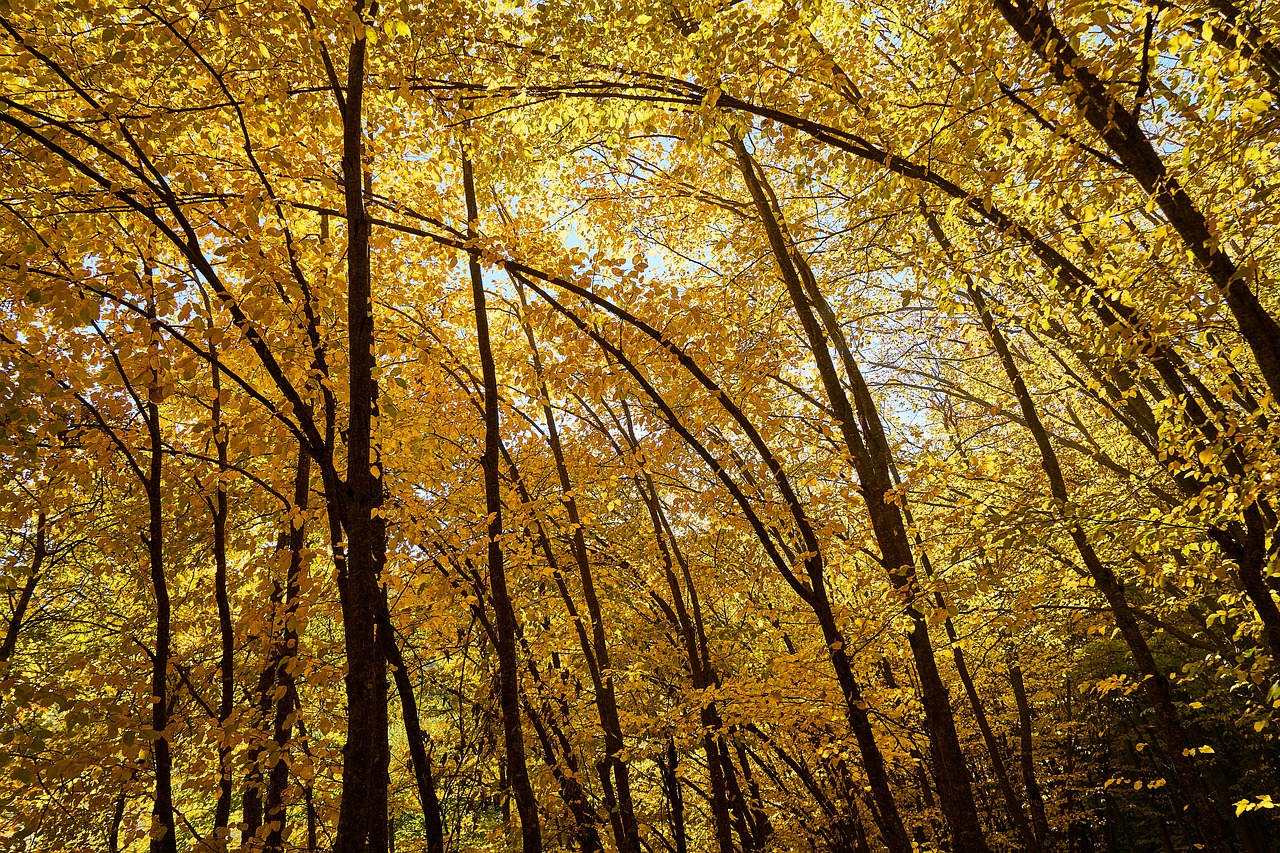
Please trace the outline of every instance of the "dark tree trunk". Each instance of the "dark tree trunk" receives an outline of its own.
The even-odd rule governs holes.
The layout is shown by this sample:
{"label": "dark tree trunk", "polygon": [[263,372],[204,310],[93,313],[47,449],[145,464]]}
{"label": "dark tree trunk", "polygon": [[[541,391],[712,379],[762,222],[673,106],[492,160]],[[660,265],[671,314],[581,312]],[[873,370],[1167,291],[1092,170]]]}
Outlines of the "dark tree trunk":
{"label": "dark tree trunk", "polygon": [[288,787],[289,765],[283,756],[292,738],[292,720],[297,709],[297,694],[294,670],[299,651],[300,632],[297,623],[297,612],[301,590],[303,561],[302,552],[307,538],[303,515],[309,505],[310,457],[299,447],[296,467],[293,506],[298,515],[292,522],[283,543],[289,549],[289,563],[285,583],[284,602],[273,660],[276,675],[274,681],[280,697],[275,706],[272,739],[279,753],[268,772],[264,809],[264,818],[267,828],[263,853],[281,853],[284,849],[284,832],[287,815],[285,796]]}
{"label": "dark tree trunk", "polygon": [[431,760],[426,748],[426,735],[422,729],[416,698],[404,659],[392,629],[389,613],[384,609],[382,630],[387,660],[390,665],[400,701],[410,756],[424,821],[424,834],[426,838],[428,853],[444,853],[445,845],[442,814],[431,766]]}
{"label": "dark tree trunk", "polygon": [[1043,846],[1048,844],[1048,825],[1043,796],[1035,773],[1034,752],[1031,719],[1031,711],[1026,692],[1022,672],[1018,664],[1014,663],[1010,666],[1009,673],[1012,690],[1019,715],[1019,731],[1021,764],[1025,790],[1037,836]]}
{"label": "dark tree trunk", "polygon": [[[689,668],[691,684],[695,691],[703,691],[713,683],[700,607],[689,569],[665,519],[660,496],[652,477],[646,470],[635,477],[635,486],[647,508],[672,602],[675,626],[679,630]],[[703,744],[708,773],[708,782],[715,839],[720,853],[733,853],[732,824],[725,775],[718,743],[722,730],[722,723],[714,702],[703,701],[698,712],[703,729]],[[641,451],[624,403],[625,428],[622,435],[633,453]],[[680,566],[690,601],[686,606],[685,593],[674,571],[677,561]]]}
{"label": "dark tree trunk", "polygon": [[[501,438],[497,380],[490,338],[482,272],[477,249],[469,253],[469,267],[484,388],[485,447],[482,459],[488,521],[488,565],[491,595],[494,609],[495,647],[499,665],[499,696],[507,767],[512,791],[520,819],[523,853],[540,853],[542,844],[537,802],[528,773],[520,708],[519,670],[516,647],[517,619],[508,589],[501,542],[502,528],[499,459]],[[475,239],[478,216],[470,159],[463,155],[463,171],[470,239]]]}
{"label": "dark tree trunk", "polygon": [[[144,414],[149,440],[149,467],[144,483],[148,506],[148,529],[143,538],[148,552],[151,579],[156,605],[156,627],[151,684],[152,724],[156,737],[152,747],[155,781],[150,847],[151,853],[177,853],[172,787],[172,761],[169,741],[166,732],[169,722],[169,700],[167,686],[167,674],[171,656],[171,605],[164,562],[163,491],[162,476],[163,444],[159,408],[161,389],[158,375],[153,373],[147,388],[148,400]],[[150,344],[149,349],[155,364],[159,364],[160,329],[156,317],[155,299],[152,292],[148,304]],[[149,266],[145,276],[149,285],[154,281]]]}
{"label": "dark tree trunk", "polygon": [[372,440],[372,424],[377,408],[377,383],[373,375],[376,361],[370,258],[370,221],[365,205],[362,114],[365,68],[366,42],[362,35],[351,45],[343,116],[343,183],[348,239],[347,255],[349,374],[349,414],[347,444],[347,471],[343,525],[346,535],[345,560],[339,564],[338,581],[347,659],[346,689],[348,725],[343,754],[343,793],[334,843],[334,853],[384,853],[388,845],[387,802],[389,762],[386,667],[377,627],[382,598],[380,576],[385,556],[383,520],[377,514],[382,501],[381,475]]}
{"label": "dark tree trunk", "polygon": [[662,784],[667,801],[669,821],[672,831],[674,853],[688,853],[688,843],[685,822],[683,794],[677,771],[679,756],[674,741],[669,738],[664,756],[660,756],[658,761]]}
{"label": "dark tree trunk", "polygon": [[[537,711],[526,703],[525,707],[530,724],[542,747],[546,761],[561,788],[561,798],[574,820],[574,834],[582,853],[601,853],[604,848],[599,832],[596,818],[580,782],[578,763],[568,747],[568,740],[558,726],[553,723],[544,723]],[[560,746],[561,759],[557,760],[557,742]]]}
{"label": "dark tree trunk", "polygon": [[953,628],[948,620],[948,632],[953,643],[952,648],[957,671],[972,709],[990,759],[997,786],[1004,801],[1006,811],[1016,827],[1026,849],[1032,853],[1038,853],[1043,849],[1044,836],[1035,830],[1014,790],[1007,767],[1001,754],[999,746],[975,686],[965,657],[956,640]]}
{"label": "dark tree trunk", "polygon": [[216,601],[221,648],[219,664],[220,688],[217,723],[222,734],[218,746],[218,793],[214,816],[214,836],[218,844],[226,844],[232,802],[231,743],[226,728],[235,704],[234,657],[235,638],[230,608],[227,572],[227,536],[228,498],[221,479],[228,466],[228,439],[222,419],[221,400],[221,372],[216,359],[216,346],[210,338],[212,400],[211,407],[211,423],[218,464],[217,485],[211,507],[213,519],[213,554],[215,566],[214,591]]}
{"label": "dark tree trunk", "polygon": [[15,652],[19,634],[25,614],[31,600],[47,555],[47,522],[46,515],[42,510],[38,515],[35,534],[33,558],[30,570],[8,622],[4,639],[0,647],[0,664],[8,661]]}
{"label": "dark tree trunk", "polygon": [[109,828],[107,834],[107,847],[108,853],[120,853],[119,833],[122,825],[127,802],[127,791],[122,789],[115,799]]}
{"label": "dark tree trunk", "polygon": [[[925,617],[915,602],[918,591],[914,561],[899,508],[887,500],[891,489],[889,448],[874,403],[850,355],[845,366],[857,405],[856,415],[842,384],[829,350],[831,342],[839,346],[842,339],[837,326],[824,316],[826,331],[812,310],[815,304],[821,312],[826,303],[809,273],[806,266],[800,271],[777,216],[757,174],[755,165],[740,138],[731,138],[738,161],[796,313],[801,322],[829,402],[861,483],[862,493],[883,562],[896,589],[909,606],[912,627],[908,639],[920,679],[922,702],[935,770],[938,775],[940,805],[957,847],[978,853],[988,850],[973,794],[971,779],[959,742],[947,689],[940,676]],[[828,645],[842,640],[830,636]]]}

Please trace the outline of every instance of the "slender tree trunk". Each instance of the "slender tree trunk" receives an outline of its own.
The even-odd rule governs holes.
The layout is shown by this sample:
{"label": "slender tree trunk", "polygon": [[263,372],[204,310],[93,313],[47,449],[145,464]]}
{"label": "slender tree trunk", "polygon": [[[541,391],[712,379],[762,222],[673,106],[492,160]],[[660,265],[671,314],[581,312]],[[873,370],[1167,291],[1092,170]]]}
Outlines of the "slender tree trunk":
{"label": "slender tree trunk", "polygon": [[[246,843],[251,839],[256,839],[263,824],[264,812],[265,779],[263,764],[263,758],[267,751],[265,730],[272,715],[272,707],[278,669],[275,653],[277,649],[274,644],[269,644],[266,650],[263,667],[259,675],[254,695],[256,702],[255,740],[247,750],[247,770],[242,799],[242,838]],[[273,615],[280,602],[280,591],[277,583],[272,590],[271,601]]]}
{"label": "slender tree trunk", "polygon": [[409,751],[424,822],[424,831],[428,853],[444,853],[445,843],[442,814],[431,766],[431,761],[426,749],[427,736],[422,729],[415,693],[400,649],[391,626],[389,612],[384,610],[382,632],[384,638],[386,657],[391,667],[397,691],[399,695]]}
{"label": "slender tree trunk", "polygon": [[[302,788],[303,802],[306,821],[306,844],[305,849],[310,853],[315,853],[318,849],[318,826],[319,822],[314,803],[312,780],[305,780]],[[308,735],[305,723],[295,710],[302,750],[308,759],[314,760],[308,745]],[[296,692],[296,681],[293,688],[294,696],[291,706],[297,710],[300,705]]]}
{"label": "slender tree trunk", "polygon": [[[635,486],[647,508],[671,597],[677,624],[685,649],[693,689],[701,693],[714,683],[699,602],[688,566],[666,521],[659,493],[651,474],[641,466],[642,474],[635,476]],[[732,824],[725,775],[719,746],[723,725],[714,701],[700,699],[699,717],[703,728],[703,746],[708,772],[708,782],[715,838],[720,853],[733,853]],[[624,400],[623,409],[626,423],[622,433],[633,455],[642,452],[631,422],[629,413]],[[681,584],[675,573],[675,562],[679,563],[690,602],[687,607]]]}
{"label": "slender tree trunk", "polygon": [[333,853],[384,853],[388,845],[387,802],[389,763],[386,666],[377,627],[383,592],[378,584],[385,555],[384,523],[377,513],[382,501],[381,474],[372,435],[378,392],[374,371],[376,364],[369,239],[371,223],[365,205],[362,108],[365,78],[366,43],[362,25],[351,47],[343,111],[343,183],[348,239],[347,256],[349,372],[349,413],[345,512],[346,554],[338,576],[347,663],[346,685],[348,728],[343,753],[343,791]]}
{"label": "slender tree trunk", "polygon": [[[721,746],[724,728],[720,714],[714,700],[700,699],[699,720],[703,728],[703,750],[708,770],[708,782],[714,829],[718,849],[723,853],[733,852],[731,810]],[[692,685],[695,691],[705,691],[714,686],[716,679],[711,670],[702,632],[689,620],[678,583],[668,567],[668,582],[676,604],[676,614],[686,641],[691,673]],[[645,495],[647,501],[652,502],[650,508],[664,561],[668,561],[675,546],[674,539],[669,550],[662,536],[664,526],[654,484],[646,472],[649,490]],[[693,595],[689,579],[686,573],[686,585]]]}
{"label": "slender tree trunk", "polygon": [[289,555],[283,606],[273,663],[276,672],[274,693],[281,694],[275,708],[272,740],[275,745],[275,759],[267,774],[267,784],[263,811],[267,829],[263,853],[282,853],[287,815],[285,796],[288,786],[289,766],[285,755],[292,738],[293,719],[297,708],[297,693],[294,672],[299,652],[300,632],[298,624],[298,609],[302,583],[303,555],[306,540],[305,517],[309,502],[310,458],[300,446],[296,465],[293,504],[296,515],[291,522],[285,542]]}
{"label": "slender tree trunk", "polygon": [[127,795],[125,790],[121,790],[115,799],[112,812],[111,820],[107,834],[107,847],[108,853],[120,853],[119,833],[122,825],[127,802]]}
{"label": "slender tree trunk", "polygon": [[[156,605],[156,629],[151,683],[152,727],[156,735],[152,748],[155,781],[150,846],[151,853],[177,853],[173,807],[171,750],[167,730],[169,723],[169,704],[167,676],[171,655],[171,606],[164,561],[163,492],[163,441],[160,419],[161,382],[154,369],[147,388],[148,398],[145,413],[145,421],[149,439],[149,468],[144,484],[148,506],[148,530],[143,538],[148,552],[151,579]],[[160,330],[156,317],[154,293],[150,293],[148,305],[150,344],[148,349],[154,365],[159,365]],[[154,282],[149,259],[145,276],[149,286]]]}
{"label": "slender tree trunk", "polygon": [[[1069,534],[1089,574],[1104,597],[1141,674],[1143,687],[1153,708],[1156,725],[1182,791],[1195,815],[1207,849],[1212,853],[1225,853],[1229,848],[1211,798],[1191,755],[1191,749],[1172,699],[1168,681],[1157,665],[1126,596],[1121,582],[1109,566],[1099,558],[1085,532],[1078,524],[1071,523]],[[1069,499],[1069,492],[1054,449],[1007,344],[980,292],[970,283],[969,296],[991,340],[1021,408],[1024,419],[1036,442],[1053,498],[1064,505]],[[935,219],[929,218],[929,224],[943,248],[950,246]]]}
{"label": "slender tree trunk", "polygon": [[[561,798],[574,820],[574,834],[582,853],[601,853],[604,849],[593,810],[579,780],[579,766],[561,729],[552,721],[544,723],[538,712],[526,702],[525,707],[530,724],[542,747],[546,762],[560,786]],[[559,752],[563,758],[557,759],[556,743],[560,744]]]}
{"label": "slender tree trunk", "polygon": [[[499,666],[499,696],[508,775],[520,820],[523,853],[541,853],[542,843],[537,803],[528,773],[521,720],[519,676],[516,646],[517,620],[508,589],[502,550],[502,509],[499,466],[500,422],[496,370],[491,347],[483,279],[477,250],[469,252],[469,267],[484,388],[485,428],[485,447],[482,459],[488,521],[488,567],[494,611],[495,645]],[[475,240],[478,215],[470,159],[464,154],[462,163],[467,207],[469,239]]]}
{"label": "slender tree trunk", "polygon": [[[1004,801],[1005,809],[1022,839],[1023,845],[1031,853],[1040,853],[1044,845],[1044,836],[1036,832],[1013,788],[1008,769],[969,669],[967,659],[958,641],[958,634],[951,616],[947,615],[944,621],[944,628],[951,648],[956,670],[968,699],[990,760],[997,787]],[[915,543],[919,550],[921,565],[930,580],[934,577],[930,557],[917,533]],[[910,508],[904,498],[902,505],[902,514],[908,525],[915,527],[915,522]],[[943,611],[947,611],[947,603],[941,590],[934,590],[935,604]],[[896,467],[891,465],[891,474],[896,485],[901,483]],[[844,353],[846,347],[842,345],[838,348]]]}
{"label": "slender tree trunk", "polygon": [[[574,833],[583,853],[597,853],[603,849],[598,827],[598,819],[581,784],[580,766],[571,743],[550,712],[544,722],[537,709],[526,699],[522,699],[522,706],[543,750],[546,762],[560,786],[560,796],[575,821]],[[558,589],[579,634],[581,645],[587,658],[591,657],[590,644],[585,640],[580,618],[561,576],[544,523],[539,519],[537,525],[539,542],[555,577]],[[478,604],[472,606],[473,615],[481,623],[486,636],[496,648],[497,633],[480,603],[488,597],[483,580],[478,574],[472,580],[472,592]],[[525,485],[514,459],[500,442],[501,455],[508,468],[510,479],[523,503],[531,506],[534,500]],[[540,694],[546,684],[517,624],[517,636],[525,651],[525,663]],[[559,653],[552,653],[550,667],[564,680],[569,676],[561,669]],[[558,697],[562,712],[568,714],[563,697]],[[461,386],[470,394],[471,389]],[[548,698],[547,705],[554,701]]]}
{"label": "slender tree trunk", "polygon": [[1036,834],[1043,846],[1048,844],[1049,831],[1043,796],[1035,773],[1034,748],[1031,720],[1031,711],[1026,692],[1022,672],[1016,661],[1009,668],[1010,683],[1019,715],[1020,754],[1023,780]]}
{"label": "slender tree trunk", "polygon": [[743,733],[738,729],[732,736],[732,745],[742,771],[742,779],[745,784],[744,795],[747,817],[757,849],[761,851],[765,850],[773,833],[773,827],[764,809],[764,804],[759,785],[750,765],[750,755],[743,743]]}
{"label": "slender tree trunk", "polygon": [[665,755],[660,757],[658,761],[662,784],[667,801],[669,821],[672,831],[674,853],[688,853],[688,843],[685,822],[683,795],[677,769],[679,762],[679,756],[673,739],[669,739],[665,751]]}
{"label": "slender tree trunk", "polygon": [[824,303],[813,280],[807,292],[778,218],[756,172],[755,165],[740,137],[730,138],[742,172],[809,345],[830,404],[858,474],[871,523],[884,564],[896,589],[908,604],[912,627],[907,637],[921,682],[921,696],[935,769],[939,778],[939,801],[957,847],[980,853],[988,849],[977,811],[970,776],[958,738],[948,692],[938,670],[925,618],[915,602],[918,590],[913,559],[901,513],[889,500],[890,487],[888,445],[873,402],[851,358],[846,366],[857,403],[857,414],[850,403],[829,352],[828,334],[812,310],[811,300],[821,309]]}
{"label": "slender tree trunk", "polygon": [[733,826],[739,837],[742,849],[746,853],[752,853],[758,849],[758,844],[750,818],[746,803],[726,741],[726,737],[722,736],[716,742],[718,761],[723,769],[726,790],[728,794]]}
{"label": "slender tree trunk", "polygon": [[4,639],[0,646],[0,663],[7,662],[15,652],[19,634],[25,614],[31,600],[47,554],[47,515],[42,511],[38,513],[35,535],[33,559],[30,570],[8,623]]}
{"label": "slender tree trunk", "polygon": [[234,662],[234,633],[230,608],[227,572],[227,533],[228,501],[222,478],[228,466],[228,439],[222,419],[221,398],[221,373],[216,357],[216,345],[210,340],[212,398],[211,421],[218,463],[215,497],[211,504],[213,519],[213,554],[215,566],[214,588],[221,645],[219,665],[220,689],[218,712],[219,741],[218,746],[218,795],[215,807],[213,831],[216,845],[225,846],[229,839],[228,826],[232,804],[231,741],[227,727],[233,711],[235,699]]}

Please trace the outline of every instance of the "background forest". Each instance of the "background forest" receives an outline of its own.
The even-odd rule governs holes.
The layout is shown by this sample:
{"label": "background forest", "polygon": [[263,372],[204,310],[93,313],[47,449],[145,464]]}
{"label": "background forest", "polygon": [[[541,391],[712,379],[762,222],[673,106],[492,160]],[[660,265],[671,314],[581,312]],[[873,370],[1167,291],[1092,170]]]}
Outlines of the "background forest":
{"label": "background forest", "polygon": [[0,0],[0,849],[17,851],[674,852],[1280,851],[1280,286],[1280,6],[1265,0],[411,0],[385,3],[272,0]]}

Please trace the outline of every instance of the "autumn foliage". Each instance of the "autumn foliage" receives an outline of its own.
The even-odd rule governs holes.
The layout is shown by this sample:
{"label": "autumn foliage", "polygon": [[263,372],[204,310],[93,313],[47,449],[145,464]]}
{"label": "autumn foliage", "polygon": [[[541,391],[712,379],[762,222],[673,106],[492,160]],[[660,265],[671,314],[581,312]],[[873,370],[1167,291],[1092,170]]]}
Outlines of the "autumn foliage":
{"label": "autumn foliage", "polygon": [[0,795],[0,851],[661,852],[1280,851],[1280,210],[1280,8],[1263,0],[835,0],[379,2],[0,0]]}

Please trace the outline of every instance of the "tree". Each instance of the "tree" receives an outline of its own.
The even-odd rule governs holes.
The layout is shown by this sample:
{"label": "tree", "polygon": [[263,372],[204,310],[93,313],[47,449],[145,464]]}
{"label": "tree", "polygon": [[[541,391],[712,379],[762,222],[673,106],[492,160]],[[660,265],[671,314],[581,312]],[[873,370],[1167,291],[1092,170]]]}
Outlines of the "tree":
{"label": "tree", "polygon": [[11,2],[0,11],[0,365],[4,631],[0,654],[0,787],[9,846],[46,850],[624,851],[914,850],[1274,850],[1280,643],[1276,208],[1269,195],[1280,168],[1275,14],[1264,4],[987,3],[443,4]]}

